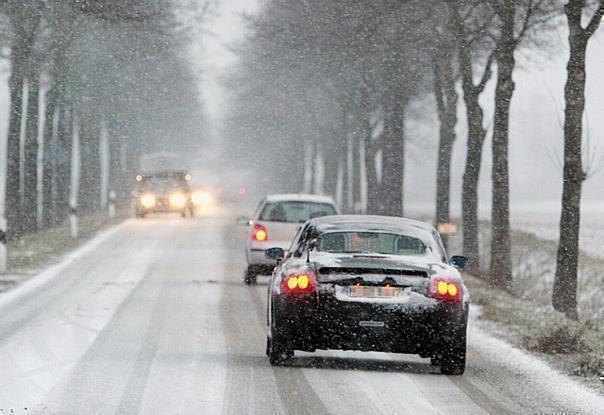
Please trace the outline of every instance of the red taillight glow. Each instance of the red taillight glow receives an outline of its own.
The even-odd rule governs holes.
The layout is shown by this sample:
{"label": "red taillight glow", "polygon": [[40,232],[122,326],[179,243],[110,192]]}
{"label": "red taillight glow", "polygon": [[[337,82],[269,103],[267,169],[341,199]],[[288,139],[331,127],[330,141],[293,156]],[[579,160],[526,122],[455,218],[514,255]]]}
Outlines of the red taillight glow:
{"label": "red taillight glow", "polygon": [[462,297],[462,291],[459,282],[437,277],[432,279],[430,283],[430,296],[434,298],[451,301],[457,302],[461,301]]}
{"label": "red taillight glow", "polygon": [[316,283],[316,279],[313,273],[307,272],[309,273],[298,273],[292,274],[286,277],[282,281],[282,292],[289,294],[307,294],[315,291]]}
{"label": "red taillight glow", "polygon": [[256,241],[263,242],[268,240],[268,233],[265,227],[261,225],[255,223],[254,228],[252,234],[252,239]]}

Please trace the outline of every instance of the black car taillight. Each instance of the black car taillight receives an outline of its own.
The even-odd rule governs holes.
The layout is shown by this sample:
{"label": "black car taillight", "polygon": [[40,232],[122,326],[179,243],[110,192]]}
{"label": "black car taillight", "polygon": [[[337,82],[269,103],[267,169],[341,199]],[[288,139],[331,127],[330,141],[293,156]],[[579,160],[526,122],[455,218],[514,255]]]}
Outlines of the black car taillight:
{"label": "black car taillight", "polygon": [[315,274],[312,272],[301,272],[299,273],[293,273],[288,275],[282,279],[281,284],[281,289],[284,294],[289,294],[300,295],[309,294],[314,292],[317,286],[317,282]]}
{"label": "black car taillight", "polygon": [[446,278],[439,277],[435,277],[431,279],[429,289],[429,295],[433,298],[449,301],[456,302],[460,302],[462,299],[462,290],[461,285],[458,281],[454,281]]}

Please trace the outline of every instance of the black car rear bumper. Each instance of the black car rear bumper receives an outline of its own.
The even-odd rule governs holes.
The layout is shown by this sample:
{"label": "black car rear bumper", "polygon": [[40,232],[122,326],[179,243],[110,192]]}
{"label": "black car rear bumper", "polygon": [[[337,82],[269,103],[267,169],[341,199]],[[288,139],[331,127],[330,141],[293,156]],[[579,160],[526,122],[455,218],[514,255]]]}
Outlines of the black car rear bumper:
{"label": "black car rear bumper", "polygon": [[332,349],[410,353],[431,356],[445,345],[455,341],[461,335],[465,335],[467,320],[467,304],[444,302],[426,299],[425,304],[399,305],[351,302],[343,302],[332,298],[322,298],[282,297],[276,296],[273,303],[273,312],[274,326],[288,342],[291,349],[309,351],[320,349]]}

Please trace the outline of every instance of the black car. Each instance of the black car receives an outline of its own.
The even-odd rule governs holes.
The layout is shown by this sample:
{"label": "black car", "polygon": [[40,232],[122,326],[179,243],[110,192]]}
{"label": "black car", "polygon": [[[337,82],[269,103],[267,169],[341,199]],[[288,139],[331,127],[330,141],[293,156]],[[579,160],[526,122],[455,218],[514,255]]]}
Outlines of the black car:
{"label": "black car", "polygon": [[322,217],[308,221],[297,234],[287,255],[281,248],[273,248],[266,251],[267,256],[281,261],[273,272],[269,286],[267,352],[271,364],[280,365],[288,363],[296,350],[312,352],[318,349],[337,349],[418,354],[422,357],[430,357],[434,365],[441,365],[441,373],[457,375],[464,373],[466,352],[466,331],[470,296],[457,269],[467,267],[468,259],[456,255],[449,260],[438,232],[430,225],[417,221],[391,217],[352,215]]}
{"label": "black car", "polygon": [[133,207],[136,217],[144,218],[148,213],[171,212],[180,213],[184,218],[188,211],[191,217],[194,214],[190,188],[188,183],[192,177],[185,171],[163,171],[159,172],[140,174],[136,176],[137,185],[133,193]]}

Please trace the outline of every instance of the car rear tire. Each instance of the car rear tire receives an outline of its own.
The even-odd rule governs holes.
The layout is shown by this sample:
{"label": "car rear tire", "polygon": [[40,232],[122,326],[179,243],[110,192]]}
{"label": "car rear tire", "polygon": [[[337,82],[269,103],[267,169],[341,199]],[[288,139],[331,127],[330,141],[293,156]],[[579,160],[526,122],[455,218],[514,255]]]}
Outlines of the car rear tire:
{"label": "car rear tire", "polygon": [[254,270],[252,266],[248,266],[245,273],[244,280],[245,284],[250,285],[255,285],[257,281],[257,274],[255,270]]}
{"label": "car rear tire", "polygon": [[267,349],[266,351],[269,358],[269,361],[272,366],[284,366],[290,364],[294,356],[294,351],[288,348],[286,344],[281,337],[281,336],[273,334],[271,338],[267,336]]}
{"label": "car rear tire", "polygon": [[440,358],[434,358],[440,363],[441,369],[441,373],[447,375],[461,375],[465,372],[466,360],[466,340],[465,329],[464,334],[454,341],[447,344],[441,351]]}

